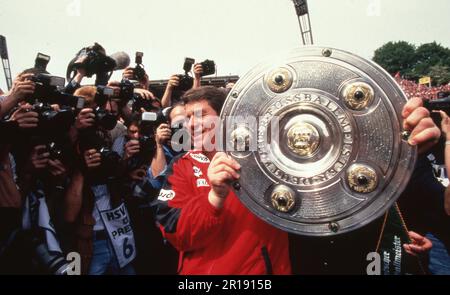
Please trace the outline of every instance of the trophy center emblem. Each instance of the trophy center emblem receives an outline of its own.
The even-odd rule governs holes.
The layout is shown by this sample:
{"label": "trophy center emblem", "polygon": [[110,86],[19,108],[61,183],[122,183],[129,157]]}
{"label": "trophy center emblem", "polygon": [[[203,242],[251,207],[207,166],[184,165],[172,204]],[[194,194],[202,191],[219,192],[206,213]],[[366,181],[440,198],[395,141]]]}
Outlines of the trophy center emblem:
{"label": "trophy center emblem", "polygon": [[291,151],[301,157],[309,157],[313,155],[319,147],[320,141],[320,135],[316,128],[312,125],[308,123],[300,122],[295,124],[289,129],[287,134],[288,142],[288,146]]}

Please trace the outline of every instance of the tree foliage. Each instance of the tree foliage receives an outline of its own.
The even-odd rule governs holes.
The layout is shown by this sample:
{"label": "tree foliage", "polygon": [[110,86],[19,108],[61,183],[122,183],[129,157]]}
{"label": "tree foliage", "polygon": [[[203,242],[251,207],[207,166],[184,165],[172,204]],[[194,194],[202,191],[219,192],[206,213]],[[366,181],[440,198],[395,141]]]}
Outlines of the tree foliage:
{"label": "tree foliage", "polygon": [[438,85],[447,84],[450,80],[450,49],[443,46],[435,42],[424,44],[416,48],[414,45],[403,40],[398,42],[388,42],[376,50],[374,55],[373,60],[384,68],[393,75],[399,72],[403,76],[408,79],[412,79],[416,80],[425,76],[431,76],[434,85]]}

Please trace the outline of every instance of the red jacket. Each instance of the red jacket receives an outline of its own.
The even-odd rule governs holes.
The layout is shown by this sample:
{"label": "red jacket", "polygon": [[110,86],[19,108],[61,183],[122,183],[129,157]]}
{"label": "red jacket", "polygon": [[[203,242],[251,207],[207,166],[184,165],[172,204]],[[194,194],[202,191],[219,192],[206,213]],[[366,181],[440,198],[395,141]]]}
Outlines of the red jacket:
{"label": "red jacket", "polygon": [[281,274],[290,274],[289,246],[287,233],[275,228],[256,217],[243,205],[231,189],[223,208],[217,209],[208,202],[208,194],[210,190],[209,182],[207,178],[207,170],[210,162],[208,158],[199,152],[189,152],[173,160],[168,170],[167,180],[155,203],[156,209],[156,216],[163,234],[180,253],[179,268],[181,274],[234,274],[238,275]]}

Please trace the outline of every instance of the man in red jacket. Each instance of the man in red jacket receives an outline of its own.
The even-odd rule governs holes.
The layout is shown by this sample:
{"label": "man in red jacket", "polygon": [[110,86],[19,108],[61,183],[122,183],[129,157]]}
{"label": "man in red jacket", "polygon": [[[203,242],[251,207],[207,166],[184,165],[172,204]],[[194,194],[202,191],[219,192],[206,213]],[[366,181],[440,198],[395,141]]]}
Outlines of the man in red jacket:
{"label": "man in red jacket", "polygon": [[[239,164],[224,153],[202,149],[197,151],[190,151],[174,159],[167,172],[167,180],[156,202],[156,215],[164,236],[180,253],[179,268],[180,274],[290,274],[288,235],[266,223],[255,216],[241,203],[232,190],[229,189],[228,183],[239,178]],[[225,99],[225,93],[214,87],[202,87],[186,93],[184,97],[190,130],[193,142],[198,146],[211,146],[211,138],[214,144],[214,125],[211,129],[208,123],[217,118]],[[193,118],[196,110],[201,110],[202,116]]]}
{"label": "man in red jacket", "polygon": [[[179,268],[180,274],[234,274],[238,275],[247,274],[255,275],[264,274],[291,274],[288,235],[259,219],[243,206],[229,186],[230,183],[239,179],[240,165],[224,153],[208,148],[214,146],[216,129],[220,128],[216,123],[226,96],[221,90],[212,87],[201,87],[187,92],[183,98],[189,123],[188,127],[196,149],[174,159],[167,171],[167,180],[154,204],[157,219],[164,236],[180,253]],[[421,148],[428,148],[441,134],[429,117],[428,111],[421,107],[421,99],[412,99],[408,103],[403,112],[405,130],[412,130],[410,144],[421,144]],[[193,116],[199,112],[200,116]]]}

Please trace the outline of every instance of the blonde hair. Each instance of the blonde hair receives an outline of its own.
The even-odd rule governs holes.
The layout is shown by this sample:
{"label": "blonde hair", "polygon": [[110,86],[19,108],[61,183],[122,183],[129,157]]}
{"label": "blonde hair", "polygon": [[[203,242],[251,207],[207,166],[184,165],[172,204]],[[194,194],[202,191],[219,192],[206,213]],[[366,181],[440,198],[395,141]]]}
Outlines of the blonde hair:
{"label": "blonde hair", "polygon": [[84,107],[88,108],[92,108],[96,106],[95,99],[96,94],[97,92],[97,88],[94,86],[85,86],[78,88],[74,93],[75,97],[76,95],[85,99],[85,103]]}

